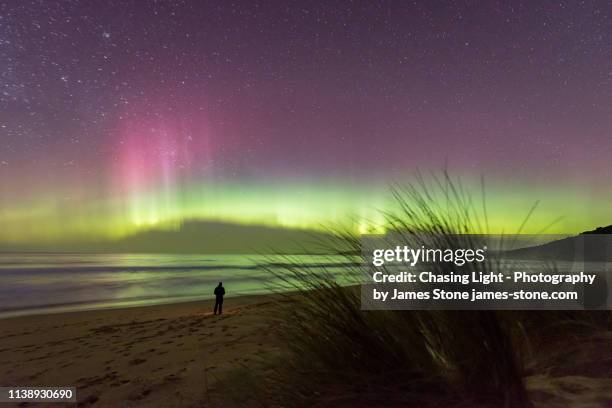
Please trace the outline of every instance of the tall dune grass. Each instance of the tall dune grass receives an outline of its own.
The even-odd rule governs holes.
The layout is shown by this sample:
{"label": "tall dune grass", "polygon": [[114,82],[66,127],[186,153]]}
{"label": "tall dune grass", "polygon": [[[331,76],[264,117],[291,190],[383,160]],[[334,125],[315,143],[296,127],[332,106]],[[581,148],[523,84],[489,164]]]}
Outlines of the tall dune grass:
{"label": "tall dune grass", "polygon": [[[330,271],[305,268],[298,261],[276,274],[293,293],[285,296],[282,330],[291,358],[279,373],[278,394],[290,406],[313,404],[323,406],[388,406],[412,404],[423,406],[470,406],[523,407],[530,406],[525,388],[519,350],[524,346],[522,324],[509,318],[510,314],[491,311],[361,311],[360,279],[363,275],[363,262],[348,268],[340,279]],[[464,248],[479,247],[473,233],[486,232],[486,207],[477,208],[461,185],[446,173],[430,182],[419,176],[414,184],[392,188],[398,210],[384,214],[395,241],[411,247]],[[337,233],[334,241],[343,243],[339,254],[352,263],[361,251],[361,240],[353,235]],[[486,262],[469,264],[464,267],[476,271],[490,271],[492,265]],[[438,263],[436,273],[450,272],[451,267]]]}

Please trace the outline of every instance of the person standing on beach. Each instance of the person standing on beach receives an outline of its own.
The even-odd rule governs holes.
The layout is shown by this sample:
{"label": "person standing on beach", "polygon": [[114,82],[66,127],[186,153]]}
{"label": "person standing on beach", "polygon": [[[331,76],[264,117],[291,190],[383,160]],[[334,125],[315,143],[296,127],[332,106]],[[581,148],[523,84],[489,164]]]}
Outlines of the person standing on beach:
{"label": "person standing on beach", "polygon": [[225,290],[223,286],[222,287],[222,282],[219,282],[218,286],[214,289],[214,294],[216,298],[214,310],[214,314],[216,315],[218,310],[218,314],[221,315],[222,313],[223,298],[225,294]]}

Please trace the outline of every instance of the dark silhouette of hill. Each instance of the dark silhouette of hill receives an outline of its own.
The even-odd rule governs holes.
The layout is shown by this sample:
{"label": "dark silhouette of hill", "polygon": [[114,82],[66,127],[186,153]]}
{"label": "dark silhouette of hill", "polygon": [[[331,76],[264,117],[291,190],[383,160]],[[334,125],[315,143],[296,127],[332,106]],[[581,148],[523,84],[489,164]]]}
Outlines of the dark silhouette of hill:
{"label": "dark silhouette of hill", "polygon": [[612,260],[612,225],[604,227],[599,227],[593,230],[583,232],[578,235],[535,246],[507,251],[507,255],[516,258],[528,259],[589,261],[593,262],[600,261],[608,261]]}
{"label": "dark silhouette of hill", "polygon": [[323,252],[324,244],[334,239],[328,234],[310,230],[303,230],[271,227],[259,225],[248,225],[209,221],[193,220],[184,223],[178,230],[155,229],[141,232],[122,239],[112,244],[110,248],[117,252],[178,253],[303,253]]}
{"label": "dark silhouette of hill", "polygon": [[599,227],[594,230],[581,233],[581,235],[590,234],[612,234],[612,225],[608,225],[610,226],[603,227]]}

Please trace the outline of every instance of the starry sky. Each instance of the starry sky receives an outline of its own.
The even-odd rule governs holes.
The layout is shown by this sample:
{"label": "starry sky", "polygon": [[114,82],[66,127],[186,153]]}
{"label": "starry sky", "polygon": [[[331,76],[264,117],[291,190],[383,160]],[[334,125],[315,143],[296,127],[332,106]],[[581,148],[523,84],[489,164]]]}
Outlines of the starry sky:
{"label": "starry sky", "polygon": [[379,210],[389,206],[388,182],[409,181],[415,169],[435,170],[447,166],[469,182],[485,175],[494,228],[503,229],[518,225],[535,200],[542,200],[534,230],[563,215],[552,232],[576,232],[612,222],[609,210],[612,144],[612,6],[611,2],[455,1],[374,2],[295,1],[96,1],[11,0],[0,2],[0,241],[60,240],[78,236],[117,237],[154,226],[175,226],[190,218],[300,228],[345,225],[360,231],[381,226]]}

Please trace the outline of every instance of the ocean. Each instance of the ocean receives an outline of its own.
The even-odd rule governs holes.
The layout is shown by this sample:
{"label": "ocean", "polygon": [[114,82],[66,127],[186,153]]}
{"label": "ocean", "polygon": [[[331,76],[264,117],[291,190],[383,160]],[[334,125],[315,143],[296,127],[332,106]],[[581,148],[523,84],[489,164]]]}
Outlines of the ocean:
{"label": "ocean", "polygon": [[[244,295],[270,293],[274,290],[279,290],[280,281],[271,270],[280,270],[289,262],[286,257],[271,255],[170,255],[148,254],[42,254],[6,253],[0,255],[0,318],[33,314],[151,305],[212,298],[214,287],[222,280],[228,297]],[[325,269],[330,272],[346,270],[346,257],[301,255],[291,257],[291,261],[317,269]]]}

